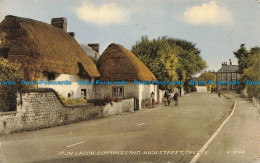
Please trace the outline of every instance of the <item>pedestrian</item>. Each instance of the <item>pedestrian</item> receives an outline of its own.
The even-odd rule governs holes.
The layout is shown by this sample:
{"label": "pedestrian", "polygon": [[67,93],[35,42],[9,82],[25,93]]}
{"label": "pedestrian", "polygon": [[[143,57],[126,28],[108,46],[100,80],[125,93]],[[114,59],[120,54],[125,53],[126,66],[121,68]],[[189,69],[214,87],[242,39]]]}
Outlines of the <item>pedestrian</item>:
{"label": "pedestrian", "polygon": [[169,107],[170,105],[170,103],[171,97],[169,93],[167,98],[168,104]]}
{"label": "pedestrian", "polygon": [[212,86],[211,89],[211,94],[212,94],[214,90]]}
{"label": "pedestrian", "polygon": [[178,93],[175,93],[173,98],[175,102],[175,106],[178,106]]}
{"label": "pedestrian", "polygon": [[154,93],[153,91],[151,94],[152,104],[152,108],[153,108],[155,104]]}
{"label": "pedestrian", "polygon": [[166,102],[167,103],[168,94],[167,91],[165,91],[164,96],[162,101],[164,102],[164,106],[167,106]]}
{"label": "pedestrian", "polygon": [[220,90],[218,90],[218,96],[220,99]]}

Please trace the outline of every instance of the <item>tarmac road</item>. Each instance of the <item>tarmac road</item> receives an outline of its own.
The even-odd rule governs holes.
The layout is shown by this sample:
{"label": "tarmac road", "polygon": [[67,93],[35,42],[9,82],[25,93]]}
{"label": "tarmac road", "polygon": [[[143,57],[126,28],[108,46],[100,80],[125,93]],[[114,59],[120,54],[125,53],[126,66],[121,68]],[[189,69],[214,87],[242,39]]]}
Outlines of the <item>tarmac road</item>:
{"label": "tarmac road", "polygon": [[[1,144],[0,149],[2,162],[6,163],[27,162],[59,162],[57,163],[72,162],[189,162],[197,152],[207,141],[229,114],[232,108],[232,102],[223,97],[218,98],[216,94],[204,93],[192,93],[179,98],[179,107],[175,107],[172,101],[171,106],[166,106],[160,105],[152,109],[146,109],[131,113],[123,114],[100,119],[46,129],[4,136],[0,138]],[[205,156],[216,156],[210,152],[211,150],[216,151],[210,148],[210,150],[206,152]],[[204,158],[204,154],[199,161],[204,162],[210,158]],[[230,143],[229,149],[235,149]]]}

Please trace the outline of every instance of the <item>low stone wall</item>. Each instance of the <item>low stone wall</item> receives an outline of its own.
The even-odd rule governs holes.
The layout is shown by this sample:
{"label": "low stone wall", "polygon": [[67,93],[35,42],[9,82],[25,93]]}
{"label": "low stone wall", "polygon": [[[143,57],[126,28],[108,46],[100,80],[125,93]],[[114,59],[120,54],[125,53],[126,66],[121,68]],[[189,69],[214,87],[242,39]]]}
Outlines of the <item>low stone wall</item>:
{"label": "low stone wall", "polygon": [[0,115],[0,135],[25,131],[34,130],[73,123],[94,119],[116,114],[119,114],[126,111],[134,111],[134,99],[124,100],[117,103],[108,104],[104,106],[95,106],[91,104],[84,105],[70,106],[65,106],[60,100],[56,92],[52,89],[31,89],[29,90],[25,90],[20,93],[17,98],[17,112],[4,113]]}
{"label": "low stone wall", "polygon": [[133,112],[134,110],[134,99],[132,98],[133,99],[124,100],[120,102],[113,102],[104,106],[103,111],[103,116],[108,116],[117,114],[121,114],[123,112]]}

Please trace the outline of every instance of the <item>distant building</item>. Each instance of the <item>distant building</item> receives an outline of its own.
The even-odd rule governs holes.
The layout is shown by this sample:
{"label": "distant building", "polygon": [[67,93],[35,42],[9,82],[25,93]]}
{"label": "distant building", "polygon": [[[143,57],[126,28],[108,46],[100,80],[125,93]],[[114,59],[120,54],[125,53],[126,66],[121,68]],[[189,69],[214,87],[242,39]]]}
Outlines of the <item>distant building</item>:
{"label": "distant building", "polygon": [[136,98],[139,104],[138,105],[140,109],[148,105],[151,105],[151,97],[153,96],[156,101],[158,101],[158,85],[148,84],[134,84],[134,80],[141,81],[148,81],[150,82],[154,80],[157,81],[157,80],[153,73],[148,69],[144,63],[131,52],[120,45],[116,44],[110,44],[100,57],[97,62],[97,66],[101,76],[99,79],[101,81],[127,81],[127,86],[126,84],[112,85],[96,85],[96,97],[101,98],[106,96],[110,96],[120,98]]}
{"label": "distant building", "polygon": [[[239,81],[240,79],[239,69],[238,65],[232,65],[232,63],[230,59],[230,63],[228,66],[227,62],[222,62],[222,66],[216,73],[216,80],[219,81],[231,81],[229,82]],[[230,85],[219,85],[221,86],[217,88],[220,88],[222,90],[235,90],[237,86],[238,85],[232,84]]]}

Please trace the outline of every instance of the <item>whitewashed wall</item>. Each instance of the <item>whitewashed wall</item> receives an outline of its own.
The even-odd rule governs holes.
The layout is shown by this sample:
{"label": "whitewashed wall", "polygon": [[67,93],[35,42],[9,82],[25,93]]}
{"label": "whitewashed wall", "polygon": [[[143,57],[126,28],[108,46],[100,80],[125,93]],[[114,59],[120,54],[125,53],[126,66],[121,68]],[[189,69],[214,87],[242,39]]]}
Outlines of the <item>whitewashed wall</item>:
{"label": "whitewashed wall", "polygon": [[158,86],[156,85],[149,84],[151,85],[139,85],[139,108],[141,108],[141,101],[147,99],[147,100],[150,99],[149,103],[151,104],[152,101],[151,96],[151,95],[153,91],[155,95],[154,97],[157,103],[158,93]]}
{"label": "whitewashed wall", "polygon": [[[53,81],[67,81],[65,80],[71,81],[71,85],[43,85],[45,84],[39,85],[38,83],[38,88],[50,88],[54,89],[57,93],[67,98],[68,97],[68,93],[73,92],[74,92],[74,96],[71,98],[80,98],[81,96],[81,89],[86,89],[87,91],[87,99],[93,99],[95,98],[95,94],[94,85],[78,85],[78,80],[84,81],[88,81],[88,79],[84,79],[77,75],[61,74],[56,74],[55,76],[55,80]],[[47,75],[43,75],[43,77],[39,80],[48,81],[48,79]],[[92,78],[91,81],[94,81],[94,78]]]}
{"label": "whitewashed wall", "polygon": [[141,101],[144,99],[151,99],[151,93],[154,92],[155,96],[154,96],[156,101],[157,101],[158,95],[158,86],[156,85],[134,85],[134,83],[129,81],[127,85],[96,85],[96,98],[103,98],[107,96],[112,96],[112,87],[117,86],[123,86],[124,88],[124,98],[135,98],[139,100],[139,108],[141,108]]}
{"label": "whitewashed wall", "polygon": [[134,83],[129,81],[127,85],[96,85],[96,98],[103,98],[107,96],[112,96],[112,87],[119,86],[123,86],[124,88],[124,98],[139,98],[138,87],[139,87],[138,85],[134,85]]}

